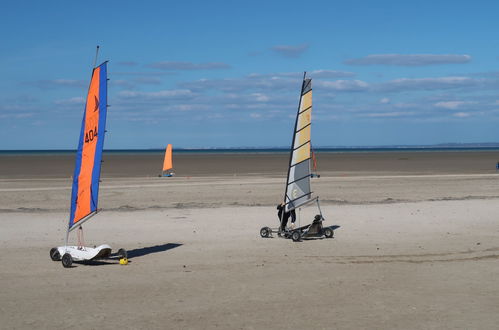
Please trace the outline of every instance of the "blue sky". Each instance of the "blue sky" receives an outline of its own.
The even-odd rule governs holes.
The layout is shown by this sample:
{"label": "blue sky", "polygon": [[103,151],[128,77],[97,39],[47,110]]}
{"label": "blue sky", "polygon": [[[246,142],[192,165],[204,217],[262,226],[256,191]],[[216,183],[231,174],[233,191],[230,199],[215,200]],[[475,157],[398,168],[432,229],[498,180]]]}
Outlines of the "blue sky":
{"label": "blue sky", "polygon": [[101,46],[99,61],[109,60],[109,107],[105,148],[163,148],[168,142],[179,148],[289,146],[303,70],[313,79],[314,105],[312,138],[314,146],[358,146],[373,145],[499,142],[499,19],[499,1],[434,1],[68,1],[3,1],[0,6],[2,17],[0,24],[0,149],[72,149],[76,147],[96,44]]}

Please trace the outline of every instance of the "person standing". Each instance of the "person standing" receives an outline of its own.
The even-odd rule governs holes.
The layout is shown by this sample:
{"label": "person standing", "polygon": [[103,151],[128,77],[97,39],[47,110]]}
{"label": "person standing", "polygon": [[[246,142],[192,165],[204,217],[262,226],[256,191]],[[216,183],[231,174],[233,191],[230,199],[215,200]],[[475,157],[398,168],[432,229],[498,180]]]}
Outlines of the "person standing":
{"label": "person standing", "polygon": [[284,232],[286,230],[286,226],[290,217],[291,217],[291,223],[294,227],[294,224],[296,220],[296,214],[294,209],[288,212],[284,212],[285,207],[285,203],[280,203],[282,204],[277,205],[278,214],[277,214],[281,224],[280,229],[281,232]]}

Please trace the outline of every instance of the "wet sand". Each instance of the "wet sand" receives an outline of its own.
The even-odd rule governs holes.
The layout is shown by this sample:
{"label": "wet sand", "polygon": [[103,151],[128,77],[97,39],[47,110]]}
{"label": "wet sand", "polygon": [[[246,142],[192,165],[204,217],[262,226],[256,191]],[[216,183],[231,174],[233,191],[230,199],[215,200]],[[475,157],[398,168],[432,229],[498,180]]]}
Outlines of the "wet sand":
{"label": "wet sand", "polygon": [[[173,178],[156,178],[162,155],[106,155],[104,164],[99,206],[104,210],[85,226],[87,245],[107,243],[114,248],[126,248],[130,254],[130,264],[126,266],[110,263],[75,264],[72,269],[64,269],[59,262],[51,262],[47,254],[51,247],[63,244],[68,212],[73,156],[0,156],[0,318],[4,329],[122,328],[163,329],[296,329],[300,328],[381,329],[495,329],[498,323],[499,289],[497,282],[499,253],[497,216],[499,209],[499,174],[495,173],[496,154],[492,152],[456,152],[412,153],[318,154],[321,178],[312,180],[313,191],[319,196],[327,225],[338,225],[334,239],[310,240],[297,243],[277,238],[261,239],[258,234],[260,227],[277,225],[275,206],[282,198],[287,155],[179,155],[173,159],[177,176]],[[300,223],[306,223],[318,210],[307,206],[298,212]],[[35,164],[28,172],[26,163]]]}
{"label": "wet sand", "polygon": [[[495,173],[495,165],[499,160],[499,151],[420,151],[416,152],[355,152],[333,153],[329,152],[317,153],[318,172],[325,175],[375,175],[414,174],[475,174]],[[251,153],[191,154],[174,152],[173,157],[175,171],[178,176],[223,176],[246,175],[271,176],[285,176],[289,158],[288,153]],[[73,175],[75,154],[58,154],[46,155],[0,155],[0,179],[19,178],[67,178]],[[156,177],[161,171],[163,153],[111,153],[103,153],[102,177]]]}

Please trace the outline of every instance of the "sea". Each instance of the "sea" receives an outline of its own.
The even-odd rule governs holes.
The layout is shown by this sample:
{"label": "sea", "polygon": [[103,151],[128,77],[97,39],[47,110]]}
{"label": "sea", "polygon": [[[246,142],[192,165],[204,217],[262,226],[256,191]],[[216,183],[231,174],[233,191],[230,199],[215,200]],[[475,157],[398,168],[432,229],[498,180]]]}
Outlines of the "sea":
{"label": "sea", "polygon": [[[447,145],[425,146],[391,146],[369,147],[318,147],[312,149],[316,153],[367,153],[390,152],[457,152],[490,151],[499,151],[499,144],[491,145]],[[289,153],[290,149],[283,147],[272,147],[268,148],[174,148],[172,153],[181,154],[260,154]],[[77,149],[64,149],[52,150],[0,150],[0,156],[25,155],[55,155],[74,154]],[[165,149],[110,149],[104,150],[104,154],[163,154]]]}

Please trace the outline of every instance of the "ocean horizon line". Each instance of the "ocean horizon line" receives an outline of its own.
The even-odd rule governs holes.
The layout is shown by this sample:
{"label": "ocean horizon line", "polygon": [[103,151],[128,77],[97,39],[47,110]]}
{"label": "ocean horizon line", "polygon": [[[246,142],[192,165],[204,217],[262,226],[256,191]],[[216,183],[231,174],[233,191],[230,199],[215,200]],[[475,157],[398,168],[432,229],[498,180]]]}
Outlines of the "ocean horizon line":
{"label": "ocean horizon line", "polygon": [[[446,151],[499,150],[499,143],[492,142],[486,143],[450,143],[426,145],[391,145],[369,146],[318,146],[312,148],[316,152],[363,152],[402,151]],[[175,153],[215,153],[219,152],[226,153],[260,153],[283,152],[289,152],[290,148],[282,146],[264,147],[252,147],[245,146],[241,147],[184,147],[172,148]],[[1,149],[0,154],[17,154],[56,153],[60,154],[67,153],[74,153],[77,149]],[[160,148],[116,148],[104,149],[104,153],[162,153],[166,149],[162,147]]]}

